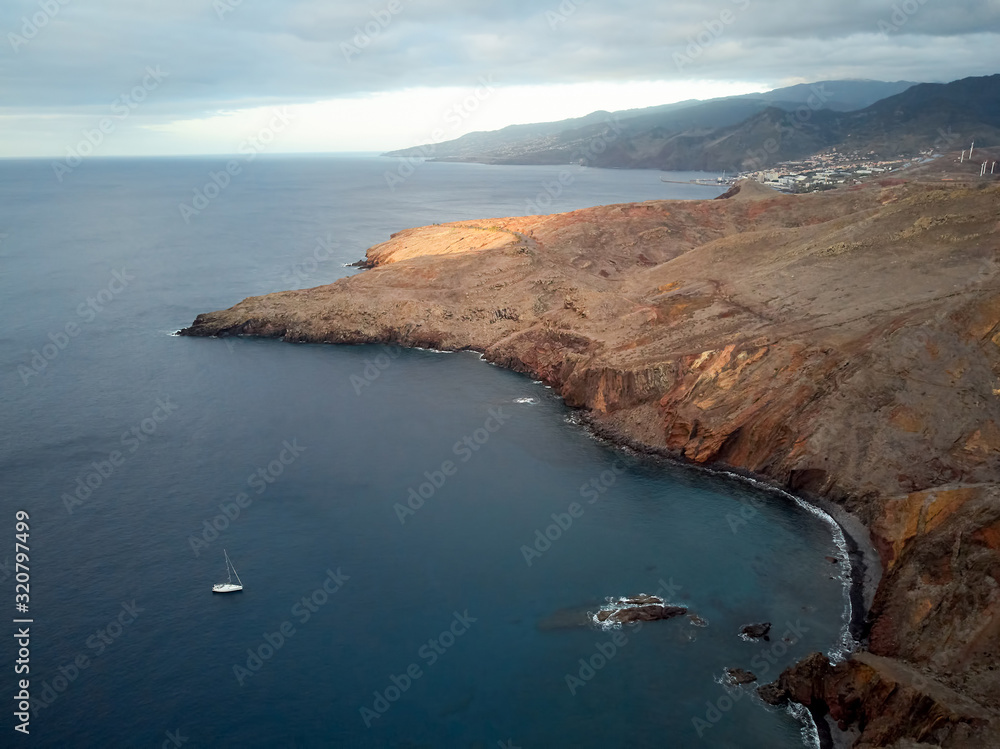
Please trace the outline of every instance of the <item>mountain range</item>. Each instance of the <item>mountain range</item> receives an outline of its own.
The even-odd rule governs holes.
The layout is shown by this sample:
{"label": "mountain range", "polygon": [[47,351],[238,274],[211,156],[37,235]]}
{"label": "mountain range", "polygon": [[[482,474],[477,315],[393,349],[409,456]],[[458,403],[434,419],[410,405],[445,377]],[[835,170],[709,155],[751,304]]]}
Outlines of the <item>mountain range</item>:
{"label": "mountain range", "polygon": [[1000,142],[1000,74],[941,84],[844,80],[803,84],[762,93],[700,101],[692,100],[648,108],[613,112],[597,111],[584,117],[554,122],[510,126],[496,131],[470,133],[455,140],[389,152],[383,155],[397,157],[429,157],[435,160],[504,164],[575,164],[611,168],[653,168],[669,170],[750,171],[801,158],[832,147],[887,158],[912,155],[926,149],[950,150],[967,141],[977,140],[984,146]]}

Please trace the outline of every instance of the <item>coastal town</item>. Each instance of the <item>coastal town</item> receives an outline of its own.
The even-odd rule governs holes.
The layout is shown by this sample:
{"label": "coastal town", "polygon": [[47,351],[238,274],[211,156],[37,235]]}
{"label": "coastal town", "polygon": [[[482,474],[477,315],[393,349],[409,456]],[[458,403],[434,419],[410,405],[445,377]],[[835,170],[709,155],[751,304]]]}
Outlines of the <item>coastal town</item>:
{"label": "coastal town", "polygon": [[839,186],[854,184],[868,177],[888,173],[909,166],[916,161],[933,158],[931,153],[920,154],[917,158],[895,159],[883,159],[873,152],[866,154],[847,152],[832,148],[802,160],[786,162],[767,169],[739,174],[739,178],[753,179],[777,190],[790,193],[802,193],[833,189]]}
{"label": "coastal town", "polygon": [[[899,171],[903,169],[944,159],[952,159],[952,154],[943,154],[933,148],[923,150],[913,156],[886,159],[873,152],[865,154],[832,148],[798,161],[788,161],[766,169],[740,173],[734,177],[720,179],[721,184],[732,184],[741,179],[752,179],[781,192],[790,193],[807,193],[833,189],[840,186],[856,184],[869,178]],[[974,146],[954,155],[955,166],[967,164],[966,172],[973,167],[982,172],[981,177],[1000,177],[1000,171],[992,157],[982,151],[977,152]]]}

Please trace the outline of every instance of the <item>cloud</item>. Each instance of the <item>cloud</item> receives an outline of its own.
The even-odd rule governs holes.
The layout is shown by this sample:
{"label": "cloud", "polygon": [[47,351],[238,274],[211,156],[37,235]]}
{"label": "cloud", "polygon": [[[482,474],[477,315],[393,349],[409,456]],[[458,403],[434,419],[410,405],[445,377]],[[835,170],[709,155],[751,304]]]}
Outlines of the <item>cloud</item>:
{"label": "cloud", "polygon": [[[754,86],[847,77],[892,80],[942,81],[997,72],[995,51],[1000,43],[1000,0],[882,0],[793,2],[789,0],[688,0],[664,3],[660,0],[504,0],[373,0],[369,2],[308,0],[4,0],[0,14],[0,120],[12,129],[0,149],[39,141],[42,135],[26,139],[34,122],[53,132],[61,127],[51,116],[86,119],[98,115],[152,65],[170,71],[169,81],[137,111],[132,126],[159,138],[180,134],[163,126],[182,121],[211,120],[225,111],[393,96],[409,90],[456,90],[473,85],[479,76],[492,76],[498,88],[514,91],[547,86],[570,97],[573,84],[644,82],[663,86],[697,79]],[[689,65],[679,65],[677,57],[698,48]],[[563,109],[576,111],[578,103],[566,98]],[[594,100],[592,108],[612,108]]]}

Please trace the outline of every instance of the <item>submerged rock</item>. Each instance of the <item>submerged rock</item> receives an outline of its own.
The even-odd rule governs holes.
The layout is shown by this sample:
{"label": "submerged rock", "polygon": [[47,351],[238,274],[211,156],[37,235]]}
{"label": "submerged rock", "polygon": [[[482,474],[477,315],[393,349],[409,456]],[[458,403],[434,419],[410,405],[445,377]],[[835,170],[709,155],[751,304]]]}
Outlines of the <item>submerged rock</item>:
{"label": "submerged rock", "polygon": [[589,626],[592,622],[591,618],[594,604],[557,610],[538,622],[537,626],[540,631],[547,631],[576,628]]}
{"label": "submerged rock", "polygon": [[740,634],[746,638],[751,639],[763,639],[769,641],[768,634],[772,626],[770,622],[758,623],[745,625],[740,629]]}
{"label": "submerged rock", "polygon": [[662,620],[684,615],[688,612],[687,608],[665,604],[663,598],[646,594],[641,594],[637,596],[613,600],[603,607],[593,616],[597,623],[629,623]]}
{"label": "submerged rock", "polygon": [[757,681],[757,676],[753,673],[740,668],[727,668],[725,673],[730,684],[739,685],[747,684]]}
{"label": "submerged rock", "polygon": [[601,622],[609,621],[623,623],[630,623],[640,621],[655,621],[685,615],[688,609],[681,607],[665,605],[652,604],[644,606],[638,606],[613,610],[602,610],[597,613],[597,620]]}
{"label": "submerged rock", "polygon": [[[656,596],[642,594],[637,596],[612,600],[602,606],[594,613],[595,604],[561,609],[553,612],[538,623],[538,629],[542,631],[569,629],[591,625],[595,623],[631,623],[643,621],[653,621],[670,618],[688,613],[685,607],[666,605],[662,599]],[[703,621],[692,614],[693,618]]]}

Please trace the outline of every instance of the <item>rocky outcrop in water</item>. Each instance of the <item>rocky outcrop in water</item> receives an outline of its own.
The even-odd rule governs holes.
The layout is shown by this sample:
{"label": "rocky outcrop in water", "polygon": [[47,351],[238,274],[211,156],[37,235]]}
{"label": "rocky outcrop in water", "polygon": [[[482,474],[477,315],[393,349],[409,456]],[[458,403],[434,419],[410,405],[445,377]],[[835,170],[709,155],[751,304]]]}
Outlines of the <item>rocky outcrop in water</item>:
{"label": "rocky outcrop in water", "polygon": [[[483,351],[488,360],[546,381],[572,406],[586,408],[590,425],[599,433],[632,447],[754,474],[799,494],[837,504],[866,523],[886,571],[870,611],[870,651],[830,669],[802,672],[812,686],[786,692],[815,706],[852,705],[837,719],[868,732],[865,746],[888,746],[916,735],[871,725],[922,725],[920,699],[878,699],[896,676],[861,659],[871,657],[917,671],[982,708],[983,719],[950,721],[949,746],[989,746],[1000,709],[1000,494],[1000,187],[895,180],[824,194],[783,197],[748,183],[727,200],[611,205],[567,214],[457,223],[404,231],[368,253],[369,270],[327,286],[246,299],[228,310],[200,315],[184,335],[254,335],[301,342],[376,343]],[[875,685],[859,700],[845,690]],[[734,531],[750,518],[732,517]]]}
{"label": "rocky outcrop in water", "polygon": [[740,630],[740,635],[747,639],[760,639],[769,640],[769,632],[772,626],[770,622],[744,625]]}
{"label": "rocky outcrop in water", "polygon": [[600,623],[612,623],[623,624],[664,620],[687,614],[688,608],[666,604],[662,598],[646,594],[633,597],[617,599],[602,607],[594,616],[595,620]]}
{"label": "rocky outcrop in water", "polygon": [[735,685],[744,685],[757,681],[757,676],[753,673],[740,668],[726,668],[726,677],[730,684]]}

